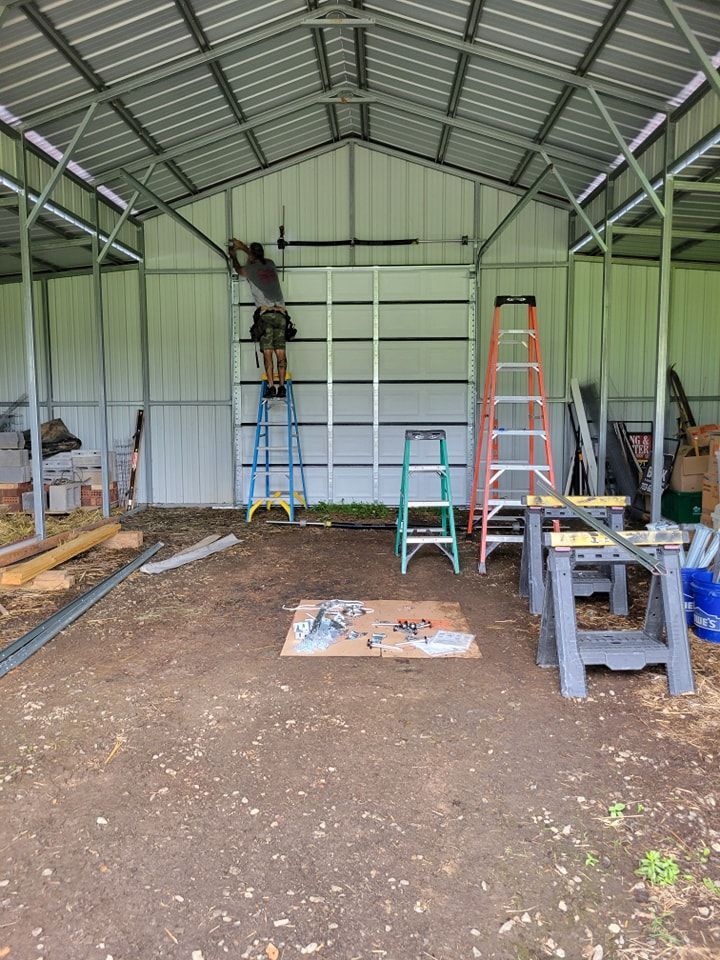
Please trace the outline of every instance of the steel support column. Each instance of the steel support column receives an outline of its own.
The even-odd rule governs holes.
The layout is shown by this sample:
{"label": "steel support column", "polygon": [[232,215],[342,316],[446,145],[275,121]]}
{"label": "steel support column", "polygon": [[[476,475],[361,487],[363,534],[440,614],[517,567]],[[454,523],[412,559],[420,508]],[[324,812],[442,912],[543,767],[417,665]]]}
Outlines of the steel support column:
{"label": "steel support column", "polygon": [[107,390],[104,313],[103,306],[101,263],[99,254],[100,234],[99,199],[96,189],[94,197],[94,214],[96,231],[93,236],[92,250],[93,260],[93,295],[98,357],[98,377],[97,381],[98,397],[98,408],[100,427],[101,475],[102,493],[102,509],[104,517],[110,517],[110,489]]}
{"label": "steel support column", "polygon": [[603,253],[603,277],[602,314],[600,338],[599,405],[597,474],[597,494],[601,496],[605,495],[606,481],[608,414],[609,378],[608,351],[611,316],[613,226],[610,220],[613,202],[614,182],[608,181],[605,194],[605,249]]}
{"label": "steel support column", "polygon": [[142,386],[142,400],[144,412],[142,440],[142,461],[145,467],[144,478],[146,495],[145,500],[146,504],[153,504],[152,449],[152,419],[150,389],[150,350],[147,305],[144,226],[138,230],[138,243],[142,255],[142,259],[138,266],[139,315],[140,323],[141,368]]}
{"label": "steel support column", "polygon": [[674,189],[674,181],[672,176],[667,174],[667,165],[664,183],[664,201],[665,215],[663,226],[659,272],[655,400],[654,404],[651,491],[651,521],[656,522],[661,519],[662,479],[664,462],[665,414],[667,386],[668,342],[672,261],[672,232]]}
{"label": "steel support column", "polygon": [[35,533],[40,538],[45,538],[45,517],[42,466],[42,451],[37,370],[37,350],[33,288],[33,276],[30,229],[28,221],[29,192],[28,188],[27,151],[25,138],[22,134],[16,143],[16,167],[21,180],[22,193],[19,198],[19,220],[21,248],[22,280],[22,306],[25,341],[27,394],[28,398],[28,415],[31,441]]}

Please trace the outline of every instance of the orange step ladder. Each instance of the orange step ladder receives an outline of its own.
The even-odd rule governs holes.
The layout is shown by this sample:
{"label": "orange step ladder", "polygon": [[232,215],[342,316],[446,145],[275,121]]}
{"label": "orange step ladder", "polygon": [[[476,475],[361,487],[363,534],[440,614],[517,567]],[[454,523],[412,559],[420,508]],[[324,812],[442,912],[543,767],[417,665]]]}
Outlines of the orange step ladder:
{"label": "orange step ladder", "polygon": [[[471,535],[476,524],[480,521],[481,529],[478,559],[478,571],[485,574],[487,558],[500,543],[523,543],[523,533],[512,532],[523,515],[522,496],[535,493],[535,478],[539,476],[554,487],[555,481],[550,442],[548,410],[541,356],[535,295],[496,296],[477,445],[467,533]],[[510,305],[527,305],[527,327],[502,327],[501,309]],[[513,377],[525,373],[527,392],[499,392],[498,387],[499,375]],[[514,426],[513,411],[527,407],[527,427]],[[517,449],[526,446],[526,453],[515,451],[511,460],[505,444],[510,438]],[[513,476],[512,487],[500,490],[500,478]],[[481,491],[479,487],[481,468],[483,478]],[[508,508],[515,508],[515,514],[507,514]],[[503,425],[510,418],[510,426]]]}

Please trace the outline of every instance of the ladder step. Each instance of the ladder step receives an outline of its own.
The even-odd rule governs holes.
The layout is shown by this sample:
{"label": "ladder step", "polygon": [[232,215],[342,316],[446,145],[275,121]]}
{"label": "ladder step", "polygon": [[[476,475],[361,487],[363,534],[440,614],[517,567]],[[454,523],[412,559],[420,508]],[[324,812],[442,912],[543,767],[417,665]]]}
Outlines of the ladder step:
{"label": "ladder step", "polygon": [[518,395],[499,395],[494,397],[494,403],[522,403],[533,402],[542,404],[544,399],[540,396]]}
{"label": "ladder step", "polygon": [[405,541],[409,544],[420,544],[424,543],[437,544],[451,544],[454,542],[452,537],[448,536],[430,537],[408,536]]}
{"label": "ladder step", "polygon": [[550,470],[549,465],[530,464],[519,462],[494,462],[490,464],[492,470],[502,469],[507,470],[532,472],[537,471],[546,472]]}
{"label": "ladder step", "polygon": [[502,336],[506,334],[526,334],[535,335],[535,331],[530,328],[505,328],[500,330],[499,331],[499,335]]}
{"label": "ladder step", "polygon": [[485,538],[488,543],[524,543],[524,535],[500,534],[487,534]]}
{"label": "ladder step", "polygon": [[409,465],[409,472],[413,473],[428,472],[445,472],[445,465],[441,464],[429,464],[425,465]]}
{"label": "ladder step", "polygon": [[437,501],[428,500],[426,501],[408,501],[407,505],[408,508],[437,507],[447,507],[451,506],[451,502],[447,500],[435,500]]}
{"label": "ladder step", "polygon": [[496,363],[496,370],[507,369],[533,369],[537,370],[540,365],[536,362],[512,362],[500,361]]}
{"label": "ladder step", "polygon": [[546,435],[544,430],[538,429],[509,429],[500,427],[493,429],[493,437],[502,436],[535,436],[545,438]]}
{"label": "ladder step", "polygon": [[521,499],[503,498],[492,498],[487,501],[489,506],[512,506],[519,507],[523,506]]}
{"label": "ladder step", "polygon": [[[269,446],[259,445],[257,448],[258,451],[284,451],[288,449],[287,443],[286,445],[274,446]],[[295,437],[292,437],[293,441],[297,441]]]}

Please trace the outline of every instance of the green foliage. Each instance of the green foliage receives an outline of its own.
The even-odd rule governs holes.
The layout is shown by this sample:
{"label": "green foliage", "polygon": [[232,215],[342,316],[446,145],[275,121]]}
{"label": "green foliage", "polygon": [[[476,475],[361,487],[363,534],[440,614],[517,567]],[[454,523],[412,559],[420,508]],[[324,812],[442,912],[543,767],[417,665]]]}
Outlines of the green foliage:
{"label": "green foliage", "polygon": [[370,503],[360,502],[336,503],[320,502],[308,508],[308,514],[316,515],[326,519],[338,518],[359,519],[373,519],[388,520],[394,516],[394,510],[382,503]]}
{"label": "green foliage", "polygon": [[611,819],[619,819],[624,817],[624,812],[626,809],[626,804],[618,801],[609,806],[608,811],[609,815]]}
{"label": "green foliage", "polygon": [[703,879],[703,885],[709,892],[718,897],[720,897],[720,885],[711,879],[707,877]]}
{"label": "green foliage", "polygon": [[640,861],[639,866],[635,873],[648,881],[651,885],[660,886],[670,886],[675,884],[679,876],[680,868],[672,855],[664,856],[656,851],[648,851]]}
{"label": "green foliage", "polygon": [[681,945],[681,941],[670,932],[667,928],[668,922],[672,920],[672,914],[666,913],[655,917],[650,924],[650,936],[654,938],[670,945],[677,946]]}
{"label": "green foliage", "polygon": [[586,867],[594,867],[598,865],[599,859],[595,855],[590,852],[586,853],[585,864]]}
{"label": "green foliage", "polygon": [[700,851],[699,856],[699,860],[702,865],[707,864],[710,858],[711,852],[710,848],[705,847]]}

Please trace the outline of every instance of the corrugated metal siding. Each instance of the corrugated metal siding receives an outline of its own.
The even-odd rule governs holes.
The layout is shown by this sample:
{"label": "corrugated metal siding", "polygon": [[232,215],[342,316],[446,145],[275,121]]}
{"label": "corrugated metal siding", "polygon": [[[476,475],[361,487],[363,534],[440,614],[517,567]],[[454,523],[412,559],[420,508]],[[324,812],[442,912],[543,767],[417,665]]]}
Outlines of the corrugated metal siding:
{"label": "corrugated metal siding", "polygon": [[[192,235],[184,226],[162,214],[145,222],[146,263],[150,267],[168,269],[224,269],[223,262],[212,249]],[[227,235],[224,193],[220,193],[184,206],[179,213],[219,245],[226,248]]]}
{"label": "corrugated metal siding", "polygon": [[[410,238],[459,240],[463,235],[474,236],[474,185],[472,181],[442,173],[413,163],[372,151],[356,149],[356,191],[355,202],[356,234],[359,238],[374,239]],[[423,244],[407,247],[384,248],[358,247],[355,251],[355,263],[360,264],[384,263],[397,264],[448,263],[472,263],[473,251],[471,246],[463,246],[459,243]]]}
{"label": "corrugated metal siding", "polygon": [[[565,262],[567,258],[568,217],[565,211],[541,203],[530,203],[483,256],[483,264],[504,263]],[[518,201],[518,198],[487,186],[481,186],[479,207],[480,213],[479,233],[481,238],[487,238]]]}
{"label": "corrugated metal siding", "polygon": [[153,500],[159,503],[230,503],[232,499],[232,439],[231,434],[229,301],[227,276],[203,274],[153,275],[147,277],[150,385],[152,407],[152,448]]}
{"label": "corrugated metal siding", "polygon": [[[656,266],[614,264],[612,274],[612,304],[608,362],[611,417],[648,419],[651,415],[655,376],[658,271]],[[672,272],[671,303],[668,361],[676,365],[689,396],[693,398],[707,397],[701,416],[705,422],[717,422],[720,417],[720,373],[717,362],[720,351],[720,326],[717,322],[717,303],[720,296],[720,271],[674,267]],[[602,263],[578,259],[575,266],[571,375],[583,382],[597,382],[599,375],[599,351],[602,305]]]}

